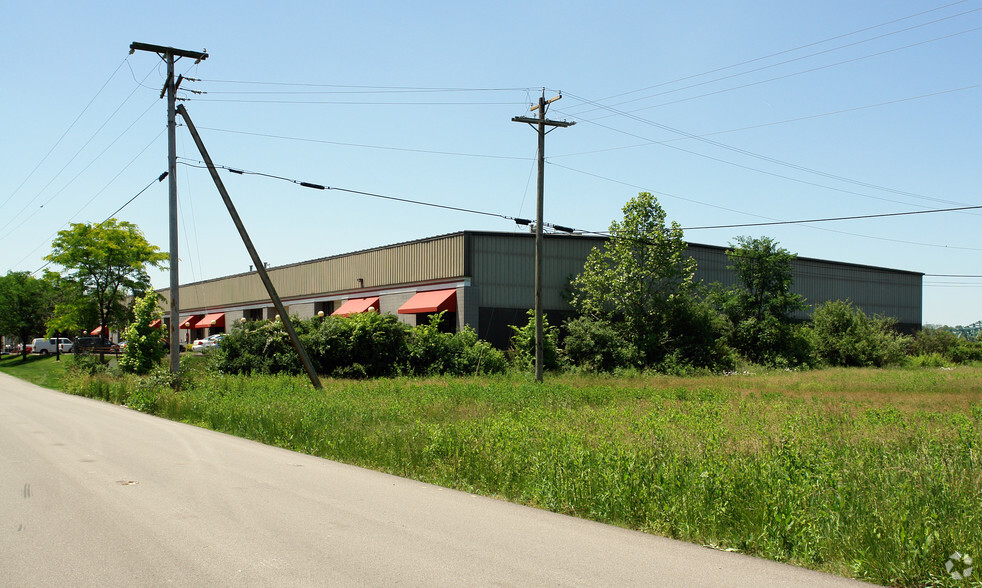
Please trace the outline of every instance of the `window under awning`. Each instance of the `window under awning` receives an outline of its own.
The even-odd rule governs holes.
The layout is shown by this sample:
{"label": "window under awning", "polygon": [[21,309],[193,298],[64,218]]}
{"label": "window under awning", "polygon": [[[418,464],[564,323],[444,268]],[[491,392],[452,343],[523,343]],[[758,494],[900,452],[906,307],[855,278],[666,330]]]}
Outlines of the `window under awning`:
{"label": "window under awning", "polygon": [[206,315],[195,323],[193,328],[197,329],[213,327],[225,327],[225,313],[212,313]]}
{"label": "window under awning", "polygon": [[179,328],[182,329],[192,329],[196,327],[192,326],[204,316],[199,314],[200,315],[191,315],[187,317],[180,323]]}
{"label": "window under awning", "polygon": [[379,297],[362,298],[350,299],[343,303],[339,308],[332,312],[332,316],[346,316],[366,312],[372,310],[378,312],[380,308]]}
{"label": "window under awning", "polygon": [[403,314],[410,314],[431,313],[444,311],[455,312],[457,308],[456,293],[456,289],[449,289],[445,290],[441,290],[422,292],[417,293],[398,309],[398,313]]}

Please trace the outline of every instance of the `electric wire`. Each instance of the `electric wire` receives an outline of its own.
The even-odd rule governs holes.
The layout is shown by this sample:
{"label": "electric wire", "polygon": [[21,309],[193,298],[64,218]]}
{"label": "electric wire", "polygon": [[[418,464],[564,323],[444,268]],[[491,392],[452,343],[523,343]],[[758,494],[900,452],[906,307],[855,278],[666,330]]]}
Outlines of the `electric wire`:
{"label": "electric wire", "polygon": [[[725,211],[763,219],[770,221],[785,223],[784,221],[744,211],[724,207],[664,192],[655,191],[644,187],[613,179],[596,174],[557,164],[551,164],[564,169],[637,189],[658,195],[689,202]],[[982,251],[982,248],[952,246],[895,239],[862,234],[815,226],[806,223],[802,225],[815,230],[825,231],[855,237],[909,245],[946,249],[972,251]],[[604,236],[610,235],[605,231],[597,231],[576,229],[576,232]],[[746,223],[741,225],[737,224],[731,226],[731,228],[752,227],[757,223]],[[786,224],[803,224],[799,222]]]}
{"label": "electric wire", "polygon": [[441,151],[362,144],[298,137],[216,128],[208,127],[199,127],[200,129],[209,131],[276,139],[330,145],[402,152],[477,158],[511,160],[523,161],[529,159],[525,157]]}
{"label": "electric wire", "polygon": [[[529,220],[486,211],[440,204],[358,190],[330,186],[322,184],[294,179],[270,173],[244,170],[216,164],[214,168],[224,170],[237,175],[253,175],[287,182],[307,188],[322,190],[332,190],[387,200],[466,213],[500,218],[524,225],[533,224]],[[956,212],[967,209],[981,209],[982,205],[977,206],[898,213],[888,213],[847,217],[785,221],[776,221],[765,223],[752,223],[728,225],[724,227],[679,227],[683,230],[695,230],[713,228],[737,228],[767,225],[791,225],[891,217],[930,213]],[[982,251],[982,248],[976,248],[931,244],[866,235],[861,235],[828,229],[822,229],[842,234],[866,238],[913,245],[973,251]],[[601,236],[610,236],[609,232],[578,229],[545,222],[542,225],[563,232],[589,234]],[[189,160],[179,162],[189,167],[207,169],[207,165],[200,161]]]}
{"label": "electric wire", "polygon": [[122,61],[110,75],[100,88],[50,149],[41,159],[12,193],[0,204],[0,208],[4,208],[10,200],[14,197],[61,143],[68,134],[74,127],[116,75],[122,66],[128,62],[128,58]]}
{"label": "electric wire", "polygon": [[[145,110],[125,129],[98,154],[83,167],[60,189],[56,192],[36,209],[20,222],[22,225],[32,218],[59,196],[104,155],[138,122],[152,109],[155,104],[154,102]],[[28,208],[26,207],[10,219],[7,224],[0,228],[0,233],[8,226],[21,214]]]}
{"label": "electric wire", "polygon": [[[152,186],[156,183],[160,182],[167,177],[168,173],[164,172],[159,176],[151,181],[142,189],[134,195],[115,211],[105,218],[100,224],[104,223],[124,209]],[[53,262],[49,261],[29,274],[33,276],[37,274],[49,266]],[[30,252],[29,251],[28,257],[39,249],[40,245]],[[18,265],[27,259],[26,257],[14,265]],[[53,239],[57,232],[49,240]]]}
{"label": "electric wire", "polygon": [[[51,179],[41,189],[37,194],[26,203],[22,209],[11,217],[6,224],[0,227],[1,232],[27,210],[48,188],[79,156],[101,132],[136,92],[138,88],[134,88],[109,116],[89,138]],[[136,122],[135,120],[131,125],[112,141],[106,150],[122,137]],[[61,193],[77,179],[82,172],[74,176],[56,195]],[[105,151],[105,150],[89,163],[82,171],[91,166]],[[151,108],[147,108],[137,119],[137,121],[145,115]],[[149,76],[152,70],[146,75]]]}
{"label": "electric wire", "polygon": [[[694,136],[705,137],[733,133],[832,116],[897,104],[975,89],[982,88],[982,84],[975,84],[967,86],[944,90],[871,104],[793,118],[724,130],[700,133]],[[645,147],[671,142],[688,140],[688,137],[677,137],[660,141],[647,141],[643,143],[577,152],[551,155],[550,159],[562,158]]]}
{"label": "electric wire", "polygon": [[846,33],[802,45],[744,61],[676,79],[606,97],[597,101],[612,100],[624,96],[657,88],[739,67],[797,51],[824,44],[833,41],[851,36],[935,12],[968,2],[970,0],[961,0],[945,5],[882,23],[866,27]]}
{"label": "electric wire", "polygon": [[[719,148],[777,165],[858,186],[917,199],[953,205],[966,205],[966,203],[946,200],[900,190],[849,178],[771,157],[703,137],[603,105],[599,106],[635,121]],[[908,203],[821,184],[772,172],[722,159],[662,142],[658,142],[642,136],[592,121],[586,122],[617,133],[648,141],[675,150],[740,168],[804,184],[867,198],[902,204]],[[570,95],[580,100],[593,102],[581,97]]]}
{"label": "electric wire", "polygon": [[[633,112],[655,108],[714,95],[805,74],[880,56],[902,50],[955,37],[982,29],[981,26],[946,35],[845,60],[779,76],[672,101],[639,108],[632,111]],[[982,11],[982,7],[961,13],[878,36],[788,60],[746,71],[650,95],[616,103],[611,106],[617,106],[666,95],[761,71],[850,47],[862,44],[918,28],[972,13]]]}

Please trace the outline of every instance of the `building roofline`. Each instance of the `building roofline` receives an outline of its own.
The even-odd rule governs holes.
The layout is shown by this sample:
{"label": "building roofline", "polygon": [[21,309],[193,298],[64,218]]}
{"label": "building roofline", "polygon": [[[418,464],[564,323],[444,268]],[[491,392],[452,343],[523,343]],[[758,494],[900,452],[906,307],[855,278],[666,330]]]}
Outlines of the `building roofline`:
{"label": "building roofline", "polygon": [[[357,255],[401,247],[408,245],[436,241],[461,236],[467,239],[471,236],[534,238],[534,233],[480,230],[463,230],[454,232],[373,247],[276,266],[267,267],[268,272]],[[871,265],[799,256],[795,255],[796,260],[833,264],[860,269],[884,271],[895,273],[914,275],[923,277],[925,273]],[[548,239],[582,239],[603,242],[610,240],[608,236],[558,233],[547,233],[543,236]],[[182,287],[205,284],[235,277],[253,275],[255,271],[227,275],[189,283],[181,284]],[[697,243],[686,241],[686,245],[721,251],[729,251],[730,247]],[[156,291],[169,290],[169,286]]]}

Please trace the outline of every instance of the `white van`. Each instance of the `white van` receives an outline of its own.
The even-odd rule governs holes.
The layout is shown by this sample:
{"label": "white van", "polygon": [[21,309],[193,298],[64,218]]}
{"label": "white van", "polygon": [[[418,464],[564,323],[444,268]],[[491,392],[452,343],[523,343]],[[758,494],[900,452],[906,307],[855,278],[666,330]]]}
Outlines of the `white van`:
{"label": "white van", "polygon": [[71,340],[66,338],[35,338],[31,345],[31,352],[36,354],[45,355],[49,353],[55,353],[59,347],[61,353],[71,353],[73,344]]}

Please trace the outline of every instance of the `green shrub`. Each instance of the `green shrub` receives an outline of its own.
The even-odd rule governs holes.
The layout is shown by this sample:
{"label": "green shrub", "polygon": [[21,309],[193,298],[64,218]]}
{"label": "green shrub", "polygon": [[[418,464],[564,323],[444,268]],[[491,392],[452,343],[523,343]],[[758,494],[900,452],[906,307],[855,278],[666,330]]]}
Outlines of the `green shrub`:
{"label": "green shrub", "polygon": [[610,322],[600,319],[595,319],[585,316],[580,316],[569,320],[564,325],[567,333],[563,343],[563,349],[571,363],[588,371],[603,372],[612,372],[617,369],[636,366],[638,361],[638,351]]}
{"label": "green shrub", "polygon": [[[509,325],[514,333],[510,341],[509,358],[512,364],[520,369],[527,370],[534,368],[536,347],[535,342],[535,312],[531,308],[527,313],[529,319],[526,325],[521,327]],[[548,370],[559,370],[563,365],[558,342],[559,336],[557,328],[549,325],[547,318],[544,314],[542,319],[543,337],[543,369]]]}
{"label": "green shrub", "polygon": [[814,313],[811,333],[816,355],[819,360],[833,366],[881,366],[902,363],[909,338],[899,334],[894,330],[895,320],[882,317],[868,317],[862,310],[855,307],[848,301],[829,301],[818,307]]}
{"label": "green shrub", "polygon": [[957,364],[982,361],[982,343],[961,338],[954,333],[945,329],[926,328],[914,334],[907,352],[912,356],[938,355],[953,363]]}
{"label": "green shrub", "polygon": [[441,332],[439,327],[444,315],[442,312],[431,316],[427,324],[418,325],[411,331],[407,340],[406,361],[406,371],[410,374],[419,376],[428,375],[470,375],[500,373],[504,372],[506,365],[504,354],[486,342],[480,340],[472,328],[465,326],[460,332],[452,333]]}
{"label": "green shrub", "polygon": [[119,361],[119,367],[125,371],[138,374],[147,374],[160,363],[167,353],[163,343],[163,329],[150,327],[151,323],[160,318],[160,313],[157,303],[158,293],[151,292],[145,296],[136,300],[134,311],[134,321],[124,330],[123,337],[128,343]]}

